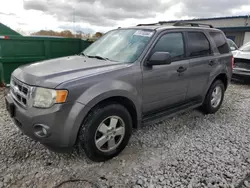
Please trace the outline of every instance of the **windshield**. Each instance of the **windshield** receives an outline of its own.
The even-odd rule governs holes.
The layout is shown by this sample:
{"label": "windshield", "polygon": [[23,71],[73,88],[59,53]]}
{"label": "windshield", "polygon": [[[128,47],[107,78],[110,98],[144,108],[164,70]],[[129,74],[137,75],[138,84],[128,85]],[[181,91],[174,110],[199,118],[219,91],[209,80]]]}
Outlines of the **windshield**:
{"label": "windshield", "polygon": [[250,52],[250,43],[248,43],[244,45],[239,49],[241,51]]}
{"label": "windshield", "polygon": [[128,62],[130,63],[135,61],[141,54],[150,40],[154,33],[152,30],[139,30],[131,29],[121,30],[117,29],[119,30],[114,30],[108,33],[102,37],[90,46],[83,52],[85,56],[92,57],[100,58],[124,63]]}

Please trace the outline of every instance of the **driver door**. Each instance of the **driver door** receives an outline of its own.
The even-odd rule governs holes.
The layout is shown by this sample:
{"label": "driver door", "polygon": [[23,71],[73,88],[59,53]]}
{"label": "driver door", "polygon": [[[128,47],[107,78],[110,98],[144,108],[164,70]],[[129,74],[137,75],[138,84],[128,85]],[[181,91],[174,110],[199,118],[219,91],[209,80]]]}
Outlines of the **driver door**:
{"label": "driver door", "polygon": [[169,33],[166,33],[159,36],[157,41],[148,56],[150,58],[154,52],[169,52],[171,56],[171,63],[169,64],[149,66],[142,66],[143,72],[143,113],[149,113],[156,110],[160,110],[169,107],[177,105],[185,101],[186,96],[188,87],[189,79],[189,60],[185,59],[185,46],[183,33],[179,32],[173,32]]}

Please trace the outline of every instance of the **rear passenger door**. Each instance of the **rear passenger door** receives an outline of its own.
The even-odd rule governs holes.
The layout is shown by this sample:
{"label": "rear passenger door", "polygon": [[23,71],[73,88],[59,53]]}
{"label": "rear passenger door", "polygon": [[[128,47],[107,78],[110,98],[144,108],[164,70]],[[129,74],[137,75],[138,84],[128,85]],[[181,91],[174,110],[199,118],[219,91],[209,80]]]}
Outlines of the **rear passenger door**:
{"label": "rear passenger door", "polygon": [[189,84],[188,88],[187,97],[186,99],[190,100],[191,99],[201,100],[203,95],[203,92],[207,85],[209,81],[210,73],[217,63],[215,58],[213,56],[210,42],[207,35],[202,31],[189,31],[185,33],[185,36],[187,44],[187,55],[190,60],[189,63]]}

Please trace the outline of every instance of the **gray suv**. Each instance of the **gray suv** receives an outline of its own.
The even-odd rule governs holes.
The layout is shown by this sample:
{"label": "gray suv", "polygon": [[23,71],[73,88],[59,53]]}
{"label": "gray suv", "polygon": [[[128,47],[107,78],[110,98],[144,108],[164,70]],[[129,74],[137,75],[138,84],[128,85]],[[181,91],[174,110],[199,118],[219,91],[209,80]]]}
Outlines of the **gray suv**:
{"label": "gray suv", "polygon": [[232,75],[233,58],[225,36],[221,31],[213,28],[196,24],[189,24],[192,26],[184,26],[188,23],[178,23],[173,26],[166,26],[160,23],[158,24],[139,25],[135,27],[115,29],[107,33],[84,51],[78,55],[39,62],[17,68],[12,74],[10,86],[10,91],[6,96],[6,107],[15,123],[23,133],[49,147],[54,149],[59,148],[77,148],[80,153],[84,152],[92,161],[105,161],[119,154],[127,145],[133,128],[137,128],[144,124],[148,124],[185,110],[200,107],[206,113],[215,113],[220,107],[223,101],[224,93],[227,88]]}

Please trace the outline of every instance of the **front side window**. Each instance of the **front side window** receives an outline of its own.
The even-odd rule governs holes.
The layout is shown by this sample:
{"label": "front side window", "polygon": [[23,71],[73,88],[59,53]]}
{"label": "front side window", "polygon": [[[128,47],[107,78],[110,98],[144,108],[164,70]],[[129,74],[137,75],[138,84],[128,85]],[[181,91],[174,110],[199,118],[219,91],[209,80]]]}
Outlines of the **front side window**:
{"label": "front side window", "polygon": [[221,54],[224,54],[229,53],[229,49],[227,41],[225,38],[222,33],[218,32],[209,32],[209,34],[213,40],[215,44],[217,49],[219,50],[217,51]]}
{"label": "front side window", "polygon": [[189,32],[187,33],[188,39],[188,45],[189,57],[198,57],[207,56],[211,54],[210,45],[209,41],[208,40],[204,34],[205,33],[199,32]]}
{"label": "front side window", "polygon": [[170,33],[163,35],[158,41],[152,50],[151,55],[155,52],[169,52],[171,56],[172,61],[180,59],[184,57],[184,46],[183,37],[181,33]]}
{"label": "front side window", "polygon": [[114,30],[108,33],[95,42],[90,46],[83,52],[86,56],[91,57],[99,57],[113,61],[124,63],[130,63],[135,61],[141,54],[152,37],[154,33],[154,31],[150,30],[145,30],[127,29],[123,30],[121,29],[117,29],[119,30]]}

